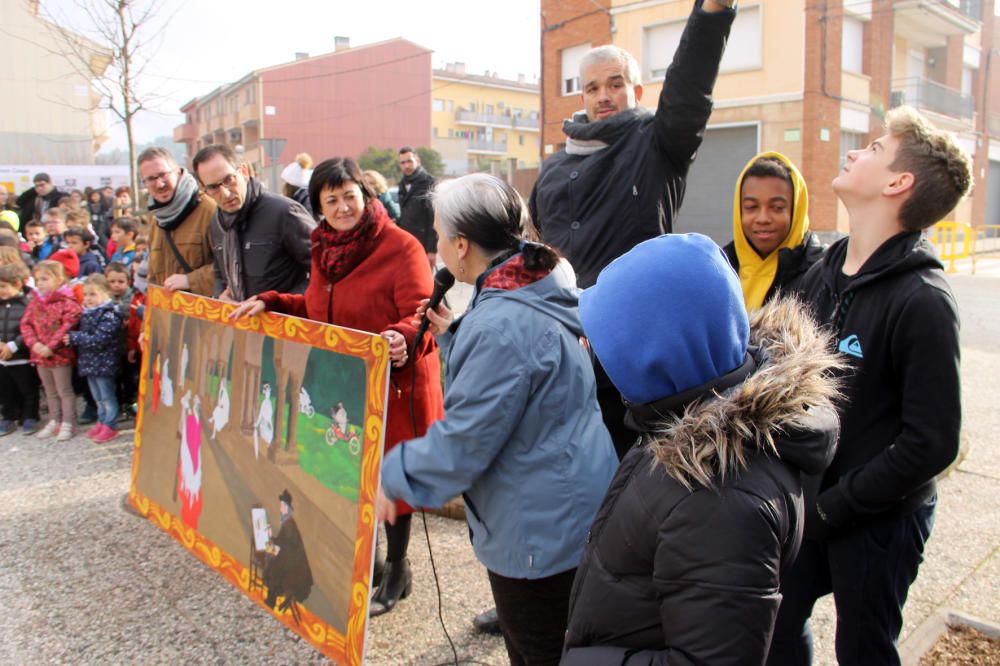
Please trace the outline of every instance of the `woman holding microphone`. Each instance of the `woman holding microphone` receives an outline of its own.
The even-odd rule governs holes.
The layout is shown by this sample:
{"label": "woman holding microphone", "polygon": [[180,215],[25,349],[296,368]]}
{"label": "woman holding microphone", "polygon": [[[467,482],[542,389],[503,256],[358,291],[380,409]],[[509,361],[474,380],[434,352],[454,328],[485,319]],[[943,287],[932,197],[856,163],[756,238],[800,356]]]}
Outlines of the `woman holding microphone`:
{"label": "woman holding microphone", "polygon": [[549,247],[521,240],[528,213],[519,195],[506,182],[482,173],[439,184],[433,196],[439,256],[458,280],[476,286],[467,314],[453,322],[451,312],[443,306],[427,313],[433,332],[441,337],[447,368],[444,418],[432,424],[423,437],[407,441],[386,454],[382,469],[382,489],[375,505],[379,518],[394,522],[396,501],[437,508],[459,493],[463,495],[475,553],[487,570],[511,664],[558,664],[564,637],[570,590],[590,524],[618,463],[597,404],[591,358],[580,339],[583,333],[578,314],[578,293],[572,268]]}

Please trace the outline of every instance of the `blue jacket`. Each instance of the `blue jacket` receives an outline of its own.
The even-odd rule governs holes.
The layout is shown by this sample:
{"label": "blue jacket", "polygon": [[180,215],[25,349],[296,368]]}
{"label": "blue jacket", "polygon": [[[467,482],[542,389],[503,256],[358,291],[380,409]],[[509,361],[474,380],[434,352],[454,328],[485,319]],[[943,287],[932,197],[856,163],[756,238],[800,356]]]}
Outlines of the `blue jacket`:
{"label": "blue jacket", "polygon": [[99,253],[89,250],[80,255],[79,254],[80,266],[78,277],[82,278],[95,273],[103,273],[103,267]]}
{"label": "blue jacket", "polygon": [[418,506],[438,507],[463,492],[476,556],[488,570],[509,578],[536,579],[574,569],[580,560],[588,529],[618,464],[596,400],[594,372],[589,354],[579,342],[583,332],[578,313],[578,292],[570,265],[563,261],[552,273],[540,281],[512,291],[490,288],[477,291],[467,314],[456,322],[446,348],[447,368],[444,419],[434,422],[424,437],[398,445],[386,455],[381,471],[385,495]]}
{"label": "blue jacket", "polygon": [[118,373],[123,345],[124,331],[120,314],[114,303],[110,300],[94,308],[85,308],[81,317],[78,330],[69,332],[70,342],[78,351],[77,365],[80,376],[115,377]]}

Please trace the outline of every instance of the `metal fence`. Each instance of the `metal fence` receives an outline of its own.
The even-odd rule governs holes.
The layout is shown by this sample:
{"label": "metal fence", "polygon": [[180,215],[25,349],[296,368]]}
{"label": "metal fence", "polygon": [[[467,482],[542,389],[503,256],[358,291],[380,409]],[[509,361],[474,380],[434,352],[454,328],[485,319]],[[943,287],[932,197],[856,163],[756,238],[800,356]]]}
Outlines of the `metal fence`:
{"label": "metal fence", "polygon": [[906,104],[956,118],[971,119],[974,114],[974,101],[972,97],[933,81],[919,77],[910,77],[893,80],[891,106],[895,107]]}

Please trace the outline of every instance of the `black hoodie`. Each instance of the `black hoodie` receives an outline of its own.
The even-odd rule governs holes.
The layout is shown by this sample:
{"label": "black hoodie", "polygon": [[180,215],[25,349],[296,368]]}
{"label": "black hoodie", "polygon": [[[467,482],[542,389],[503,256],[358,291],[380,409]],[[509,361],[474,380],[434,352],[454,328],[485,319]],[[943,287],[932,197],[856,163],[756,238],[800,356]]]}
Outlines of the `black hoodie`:
{"label": "black hoodie", "polygon": [[936,493],[935,477],[957,457],[961,421],[959,323],[957,306],[940,263],[929,243],[917,232],[903,232],[882,244],[852,278],[842,276],[848,238],[831,245],[823,260],[811,268],[798,287],[820,321],[835,333],[839,352],[852,367],[845,380],[845,398],[840,407],[841,433],[837,454],[823,476],[817,502],[820,514],[807,517],[806,535],[817,537],[888,517],[909,514]]}

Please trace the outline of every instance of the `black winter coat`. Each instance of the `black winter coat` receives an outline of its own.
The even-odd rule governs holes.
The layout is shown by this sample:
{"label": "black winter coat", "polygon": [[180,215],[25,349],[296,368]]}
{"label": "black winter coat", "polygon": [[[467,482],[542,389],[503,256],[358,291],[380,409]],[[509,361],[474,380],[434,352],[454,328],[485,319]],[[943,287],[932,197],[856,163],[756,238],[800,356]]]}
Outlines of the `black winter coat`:
{"label": "black winter coat", "polygon": [[285,197],[262,191],[255,200],[244,205],[249,206],[244,223],[230,232],[224,231],[219,221],[220,208],[210,226],[214,263],[215,284],[214,293],[217,297],[226,287],[223,244],[225,233],[239,234],[246,297],[273,290],[283,293],[303,293],[308,285],[311,256],[310,234],[317,224],[299,203]]}
{"label": "black winter coat", "polygon": [[848,238],[832,244],[821,262],[813,266],[802,280],[801,293],[820,323],[830,328],[843,361],[852,367],[845,381],[841,418],[843,425],[838,453],[821,481],[818,503],[827,518],[823,521],[814,510],[807,519],[807,536],[818,538],[883,519],[910,514],[937,493],[935,479],[958,455],[961,422],[959,317],[957,305],[935,251],[919,232],[904,232],[884,242],[840,291],[838,285],[847,250]]}
{"label": "black winter coat", "polygon": [[29,291],[23,290],[21,294],[6,300],[0,300],[0,343],[14,342],[17,348],[9,361],[26,360],[30,358],[30,352],[25,343],[20,330],[20,323],[26,311],[31,296]]}
{"label": "black winter coat", "polygon": [[[435,179],[421,166],[410,179],[404,179],[399,186],[399,197],[400,213],[398,225],[416,238],[428,253],[436,253],[437,237],[433,227],[433,209],[428,195],[435,185]],[[411,185],[408,191],[404,185],[407,181]]]}
{"label": "black winter coat", "polygon": [[77,367],[80,375],[86,377],[113,377],[117,376],[121,360],[125,332],[121,316],[115,304],[110,300],[94,308],[85,308],[81,316],[78,329],[69,333],[71,345],[75,346],[78,352]]}
{"label": "black winter coat", "polygon": [[[31,219],[36,219],[35,208],[37,197],[37,192],[33,187],[21,193],[17,198],[16,202],[18,209],[18,213],[21,220],[21,230]],[[60,199],[68,194],[54,187],[49,194],[44,197],[47,203],[46,209],[57,206]]]}
{"label": "black winter coat", "polygon": [[[794,560],[801,542],[804,518],[801,473],[818,473],[831,461],[839,428],[832,401],[836,391],[828,369],[836,357],[825,348],[828,342],[795,301],[781,299],[753,313],[752,348],[745,365],[707,385],[660,403],[630,408],[630,420],[645,433],[641,442],[625,456],[594,520],[572,592],[563,665],[568,666],[735,664],[763,664],[767,654],[780,601],[779,580]],[[709,455],[694,465],[709,475],[715,487],[709,487],[688,475],[691,490],[667,471],[680,469],[677,452],[693,451]],[[753,436],[773,437],[774,452]],[[737,450],[745,457],[745,467],[739,464]],[[714,400],[712,390],[723,396]]]}
{"label": "black winter coat", "polygon": [[[779,293],[786,294],[793,292],[799,287],[804,276],[811,266],[820,260],[825,250],[824,246],[812,232],[806,231],[802,244],[792,248],[786,248],[778,250],[778,265],[774,279],[764,298],[765,303],[769,301]],[[723,247],[723,251],[735,271],[739,274],[739,261],[734,242],[732,241]]]}
{"label": "black winter coat", "polygon": [[589,156],[573,155],[561,150],[544,163],[529,200],[530,212],[544,240],[566,256],[576,271],[580,288],[591,287],[604,266],[641,242],[670,231],[683,201],[687,173],[702,139],[713,106],[712,91],[735,12],[706,13],[700,9],[700,1],[690,17],[673,60],[668,69],[656,113],[643,119],[617,142]]}

